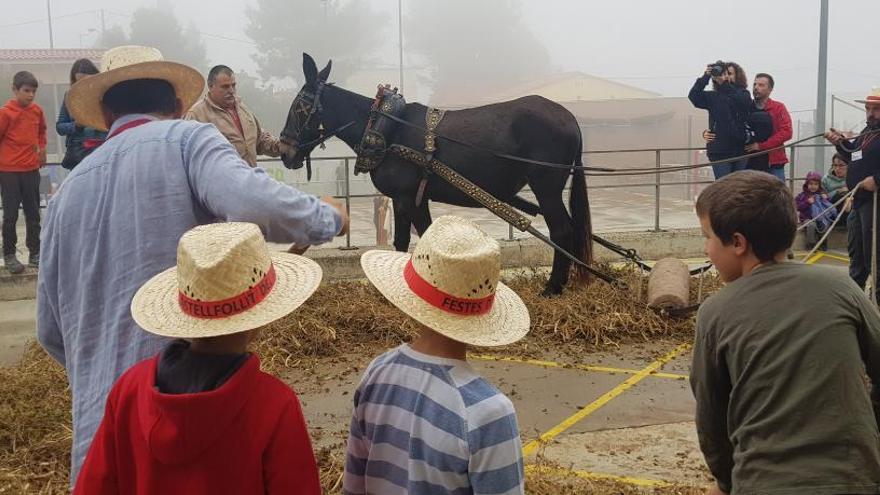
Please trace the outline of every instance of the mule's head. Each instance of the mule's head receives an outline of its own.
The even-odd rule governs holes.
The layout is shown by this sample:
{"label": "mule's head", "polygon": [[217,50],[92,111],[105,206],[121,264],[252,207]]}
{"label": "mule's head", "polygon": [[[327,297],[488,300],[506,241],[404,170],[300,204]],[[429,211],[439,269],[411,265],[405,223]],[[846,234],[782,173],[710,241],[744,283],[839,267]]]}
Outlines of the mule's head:
{"label": "mule's head", "polygon": [[289,112],[284,128],[281,133],[282,149],[282,161],[287,168],[298,169],[302,167],[305,160],[319,143],[323,133],[322,110],[321,96],[331,69],[332,61],[329,61],[325,68],[319,72],[313,58],[304,52],[303,57],[303,69],[305,77],[305,83],[292,103]]}

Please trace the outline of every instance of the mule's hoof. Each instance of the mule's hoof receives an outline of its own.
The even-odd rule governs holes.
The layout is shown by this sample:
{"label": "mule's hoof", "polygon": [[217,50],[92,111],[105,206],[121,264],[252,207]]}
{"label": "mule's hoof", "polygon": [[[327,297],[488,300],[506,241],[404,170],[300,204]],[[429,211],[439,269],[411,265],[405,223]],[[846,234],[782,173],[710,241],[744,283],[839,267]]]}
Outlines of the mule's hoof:
{"label": "mule's hoof", "polygon": [[561,295],[564,290],[560,287],[556,287],[548,286],[542,291],[541,296],[547,298],[557,297]]}

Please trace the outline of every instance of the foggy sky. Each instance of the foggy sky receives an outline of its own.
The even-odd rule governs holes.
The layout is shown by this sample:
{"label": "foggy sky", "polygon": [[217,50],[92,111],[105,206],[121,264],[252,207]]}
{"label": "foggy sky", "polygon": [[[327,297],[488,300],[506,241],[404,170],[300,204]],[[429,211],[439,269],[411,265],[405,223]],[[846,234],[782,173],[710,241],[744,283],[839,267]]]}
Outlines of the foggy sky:
{"label": "foggy sky", "polygon": [[[819,0],[742,0],[731,2],[700,0],[615,0],[611,2],[588,0],[523,0],[525,21],[548,49],[553,66],[561,71],[581,71],[671,96],[683,96],[708,62],[718,59],[738,61],[752,77],[757,71],[774,74],[778,85],[773,97],[786,103],[791,111],[814,109],[817,74]],[[831,0],[829,51],[829,93],[850,96],[863,96],[871,87],[880,85],[880,0]],[[255,48],[244,33],[246,0],[203,1],[199,0],[159,0],[160,4],[170,5],[185,27],[192,20],[204,35],[209,61],[256,73],[256,66],[249,58]],[[130,14],[140,6],[156,6],[157,0],[51,0],[56,48],[91,47],[101,26],[99,13],[76,13],[104,8],[106,25],[130,26]],[[0,48],[48,48],[45,2],[39,0],[30,4],[16,0],[0,0]],[[393,17],[384,29],[387,47],[384,67],[397,67],[397,0],[370,0],[371,5]],[[450,37],[455,35],[455,18],[468,12],[450,12],[448,19],[435,21],[450,26]],[[405,17],[408,2],[441,0],[403,0]],[[19,26],[8,25],[36,20],[40,21]],[[404,23],[404,52],[408,26]]]}

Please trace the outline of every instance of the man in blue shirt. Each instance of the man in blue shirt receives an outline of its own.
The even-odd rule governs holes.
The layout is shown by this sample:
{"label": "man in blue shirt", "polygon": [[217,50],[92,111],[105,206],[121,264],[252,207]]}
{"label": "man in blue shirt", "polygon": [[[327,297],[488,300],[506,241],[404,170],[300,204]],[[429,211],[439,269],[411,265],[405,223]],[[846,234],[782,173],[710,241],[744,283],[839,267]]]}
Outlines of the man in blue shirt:
{"label": "man in blue shirt", "polygon": [[158,273],[176,264],[176,248],[182,234],[196,225],[228,221],[257,223],[268,241],[304,246],[326,242],[347,231],[349,221],[341,204],[329,198],[323,200],[276,181],[259,168],[250,168],[213,125],[178,120],[200,95],[205,82],[198,72],[184,65],[163,61],[158,50],[142,47],[122,47],[108,51],[102,63],[105,72],[80,81],[68,93],[68,108],[77,123],[109,132],[107,140],[72,171],[49,204],[42,232],[41,268],[38,281],[37,336],[44,349],[67,369],[73,400],[73,441],[71,483],[75,479],[103,413],[107,394],[115,380],[130,366],[161,351],[169,341],[140,330],[132,319],[129,306],[138,287]]}

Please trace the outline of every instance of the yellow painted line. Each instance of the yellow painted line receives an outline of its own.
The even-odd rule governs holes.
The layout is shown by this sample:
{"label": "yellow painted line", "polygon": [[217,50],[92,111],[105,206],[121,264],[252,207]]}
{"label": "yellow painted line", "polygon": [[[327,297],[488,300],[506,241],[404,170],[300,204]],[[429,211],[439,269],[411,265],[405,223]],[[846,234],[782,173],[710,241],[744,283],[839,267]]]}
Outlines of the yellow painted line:
{"label": "yellow painted line", "polygon": [[826,253],[823,253],[824,257],[848,263],[850,262],[850,258],[842,256],[825,252]]}
{"label": "yellow painted line", "polygon": [[523,446],[523,455],[528,456],[540,447],[576,424],[603,406],[659,369],[680,354],[690,349],[691,343],[680,345],[670,352],[650,364],[631,377],[600,397],[536,439]]}
{"label": "yellow painted line", "polygon": [[816,252],[816,253],[804,263],[809,264],[813,264],[820,260],[824,255],[824,253],[820,252]]}
{"label": "yellow painted line", "polygon": [[[549,361],[483,354],[477,355],[469,355],[469,358],[478,360],[502,362],[509,362],[532,365],[549,368],[576,369],[586,371],[611,373],[614,374],[639,374],[641,370],[591,365],[569,364]],[[680,380],[684,380],[688,379],[688,375],[682,374],[657,372],[648,376],[659,378]]]}
{"label": "yellow painted line", "polygon": [[553,475],[563,477],[576,477],[592,481],[611,481],[645,487],[668,487],[673,485],[665,481],[628,477],[624,477],[607,474],[590,472],[579,470],[560,468],[545,466],[527,465],[525,468],[526,473]]}

